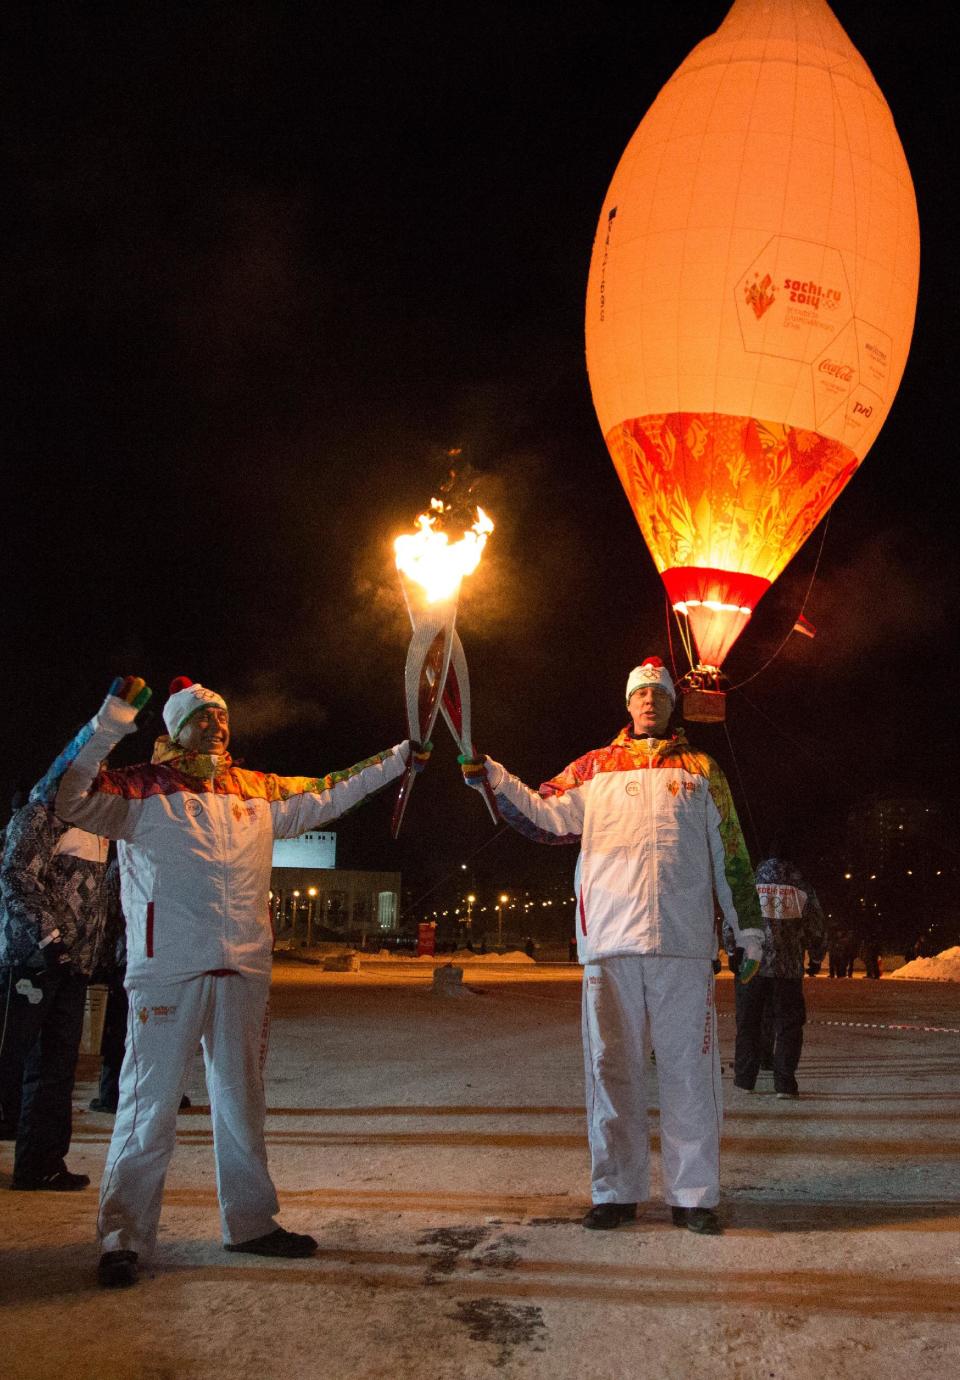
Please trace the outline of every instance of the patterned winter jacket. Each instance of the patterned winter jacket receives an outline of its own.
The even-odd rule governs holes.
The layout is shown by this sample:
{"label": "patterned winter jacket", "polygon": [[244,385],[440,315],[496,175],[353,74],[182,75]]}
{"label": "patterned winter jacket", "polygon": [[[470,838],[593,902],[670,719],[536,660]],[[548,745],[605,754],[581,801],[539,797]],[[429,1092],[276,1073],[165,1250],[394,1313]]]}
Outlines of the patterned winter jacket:
{"label": "patterned winter jacket", "polygon": [[321,778],[284,777],[238,768],[230,760],[185,752],[161,737],[152,763],[112,770],[99,767],[120,738],[132,730],[136,710],[109,695],[100,711],[57,760],[41,787],[54,794],[59,815],[119,840],[121,895],[127,935],[126,985],[178,982],[209,971],[230,970],[252,975],[268,975],[272,959],[272,934],[268,903],[274,837],[294,837],[336,819],[404,772],[408,745],[399,745],[351,768]]}
{"label": "patterned winter jacket", "polygon": [[[759,865],[756,872],[757,889],[764,921],[764,940],[760,976],[795,979],[803,977],[805,950],[813,964],[821,964],[827,948],[825,919],[816,894],[795,866],[785,859],[769,858]],[[731,956],[738,945],[731,930],[725,924],[723,936],[724,947]]]}
{"label": "patterned winter jacket", "polygon": [[626,953],[714,959],[717,949],[714,897],[735,934],[763,931],[752,870],[727,781],[717,764],[707,754],[692,749],[681,731],[669,740],[637,738],[626,727],[609,746],[587,753],[534,792],[488,758],[486,774],[505,822],[540,843],[581,843],[576,879],[578,956],[581,962]]}
{"label": "patterned winter jacket", "polygon": [[106,917],[104,884],[108,840],[62,822],[48,805],[33,800],[13,815],[7,828],[0,872],[0,967],[11,968],[33,963],[43,966],[38,943],[56,930],[69,953],[72,971],[90,977],[99,959]]}

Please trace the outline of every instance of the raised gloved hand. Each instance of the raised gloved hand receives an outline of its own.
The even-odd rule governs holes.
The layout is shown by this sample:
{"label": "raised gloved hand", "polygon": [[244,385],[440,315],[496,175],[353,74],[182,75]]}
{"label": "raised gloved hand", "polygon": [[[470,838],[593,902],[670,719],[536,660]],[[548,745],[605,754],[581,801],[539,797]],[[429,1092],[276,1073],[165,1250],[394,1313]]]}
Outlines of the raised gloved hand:
{"label": "raised gloved hand", "polygon": [[458,759],[465,783],[469,786],[479,790],[483,789],[486,783],[485,757],[472,757],[466,754],[459,754]]}
{"label": "raised gloved hand", "polygon": [[754,978],[759,968],[762,955],[762,942],[760,938],[752,935],[743,935],[743,958],[739,968],[738,979],[742,984],[746,984]]}
{"label": "raised gloved hand", "polygon": [[409,743],[410,754],[408,760],[414,772],[418,774],[425,769],[429,761],[433,748],[433,743],[429,741],[423,744],[411,739]]}
{"label": "raised gloved hand", "polygon": [[817,961],[809,961],[807,968],[807,975],[812,978],[815,978],[821,970],[821,963]]}
{"label": "raised gloved hand", "polygon": [[118,676],[113,681],[98,715],[101,726],[113,728],[122,735],[135,731],[135,720],[138,713],[151,698],[152,692],[142,678],[129,676],[125,677]]}

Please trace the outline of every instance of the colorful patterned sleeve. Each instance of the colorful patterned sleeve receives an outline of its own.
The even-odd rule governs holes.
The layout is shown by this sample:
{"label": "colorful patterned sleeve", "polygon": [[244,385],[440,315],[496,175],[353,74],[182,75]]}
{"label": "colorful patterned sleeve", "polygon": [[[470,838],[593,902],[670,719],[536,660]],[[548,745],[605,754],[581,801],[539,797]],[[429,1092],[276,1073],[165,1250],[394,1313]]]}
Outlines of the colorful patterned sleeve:
{"label": "colorful patterned sleeve", "polygon": [[745,931],[754,931],[762,942],[764,929],[753,870],[728,783],[719,766],[710,760],[709,793],[718,817],[712,823],[711,849],[714,869],[714,887],[726,920],[739,942]]}
{"label": "colorful patterned sleeve", "polygon": [[375,755],[349,768],[318,777],[268,775],[262,778],[266,797],[270,803],[275,837],[290,838],[342,817],[362,803],[365,799],[402,775],[406,763],[405,744],[401,744]]}

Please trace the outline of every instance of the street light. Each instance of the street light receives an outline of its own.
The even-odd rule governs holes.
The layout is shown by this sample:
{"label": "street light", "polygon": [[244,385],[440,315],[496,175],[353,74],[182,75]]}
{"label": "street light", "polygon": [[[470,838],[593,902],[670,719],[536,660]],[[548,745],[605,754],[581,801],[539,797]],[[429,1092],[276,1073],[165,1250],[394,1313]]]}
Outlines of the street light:
{"label": "street light", "polygon": [[498,939],[497,944],[498,950],[502,948],[502,907],[508,903],[510,897],[506,894],[500,894],[497,907]]}
{"label": "street light", "polygon": [[308,906],[307,923],[307,945],[309,948],[312,944],[312,928],[314,913],[315,899],[317,895],[317,887],[309,887],[308,892],[310,899]]}
{"label": "street light", "polygon": [[476,899],[475,894],[471,893],[466,896],[467,906],[467,917],[466,924],[469,930],[472,926],[472,909]]}

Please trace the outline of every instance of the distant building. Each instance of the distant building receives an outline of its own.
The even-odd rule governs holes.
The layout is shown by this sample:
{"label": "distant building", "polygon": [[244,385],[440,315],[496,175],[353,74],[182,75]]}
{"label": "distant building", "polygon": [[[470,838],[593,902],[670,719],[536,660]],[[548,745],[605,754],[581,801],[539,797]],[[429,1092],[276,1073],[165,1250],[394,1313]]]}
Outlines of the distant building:
{"label": "distant building", "polygon": [[275,839],[273,847],[272,865],[274,869],[334,869],[336,865],[336,834],[332,832],[320,832],[312,831],[291,839]]}
{"label": "distant building", "polygon": [[937,839],[942,828],[941,809],[935,801],[916,798],[881,797],[863,803],[849,813],[847,828],[847,836],[857,859],[865,864],[880,878],[905,875],[908,868],[922,865],[931,846]]}
{"label": "distant building", "polygon": [[895,950],[901,947],[905,951],[923,935],[939,935],[940,946],[956,931],[956,906],[957,864],[951,841],[956,833],[952,816],[941,803],[931,799],[877,795],[859,803],[848,815],[842,873],[844,892],[831,888],[843,914],[868,938],[871,934]]}
{"label": "distant building", "polygon": [[336,870],[336,834],[332,832],[309,832],[293,839],[279,839],[274,842],[271,878],[271,903],[275,930],[278,936],[304,943],[331,933],[374,943],[377,935],[395,932],[399,926],[401,873]]}

